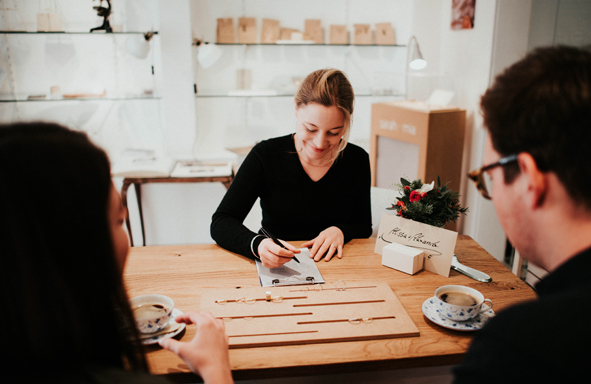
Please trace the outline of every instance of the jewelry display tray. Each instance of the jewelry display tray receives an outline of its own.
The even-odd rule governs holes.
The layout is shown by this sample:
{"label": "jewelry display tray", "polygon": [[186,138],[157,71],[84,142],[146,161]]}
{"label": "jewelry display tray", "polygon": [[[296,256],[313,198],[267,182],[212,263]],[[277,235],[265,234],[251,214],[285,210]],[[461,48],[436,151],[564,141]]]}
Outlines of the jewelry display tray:
{"label": "jewelry display tray", "polygon": [[[337,283],[303,287],[296,286],[282,287],[267,287],[232,289],[207,289],[202,291],[200,310],[211,312],[215,317],[224,319],[230,348],[240,348],[348,341],[419,336],[419,331],[394,293],[386,282],[364,281],[356,281],[346,282],[346,288],[342,281]],[[268,295],[272,300],[267,301]]]}

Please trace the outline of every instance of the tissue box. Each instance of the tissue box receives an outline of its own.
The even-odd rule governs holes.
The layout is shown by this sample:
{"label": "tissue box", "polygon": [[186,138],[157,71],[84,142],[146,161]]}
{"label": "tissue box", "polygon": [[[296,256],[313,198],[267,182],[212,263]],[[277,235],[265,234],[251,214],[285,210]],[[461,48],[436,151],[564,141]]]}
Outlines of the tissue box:
{"label": "tissue box", "polygon": [[383,248],[382,253],[382,265],[407,273],[412,275],[423,269],[424,256],[424,252],[417,249],[396,243],[391,243]]}

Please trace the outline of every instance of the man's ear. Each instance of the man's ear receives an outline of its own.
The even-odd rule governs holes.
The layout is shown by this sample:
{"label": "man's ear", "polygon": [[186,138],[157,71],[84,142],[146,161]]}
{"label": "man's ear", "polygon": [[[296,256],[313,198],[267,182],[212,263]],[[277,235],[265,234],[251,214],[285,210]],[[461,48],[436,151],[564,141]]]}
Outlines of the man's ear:
{"label": "man's ear", "polygon": [[526,192],[528,195],[530,206],[533,209],[540,207],[544,202],[547,195],[548,183],[546,174],[540,170],[531,154],[523,152],[525,153],[519,153],[517,161],[523,178],[522,182],[525,183],[526,188]]}

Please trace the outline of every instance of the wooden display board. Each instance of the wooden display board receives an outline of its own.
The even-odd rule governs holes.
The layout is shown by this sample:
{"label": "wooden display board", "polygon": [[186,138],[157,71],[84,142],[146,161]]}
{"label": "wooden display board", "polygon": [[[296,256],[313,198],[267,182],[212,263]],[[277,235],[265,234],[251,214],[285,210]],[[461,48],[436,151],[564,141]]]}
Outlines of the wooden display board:
{"label": "wooden display board", "polygon": [[[265,346],[332,342],[419,336],[419,331],[392,290],[386,282],[364,281],[340,282],[321,285],[235,289],[210,289],[202,291],[201,310],[211,312],[214,316],[224,319],[229,340],[230,348],[261,347]],[[270,292],[271,301],[267,301],[266,292]]]}

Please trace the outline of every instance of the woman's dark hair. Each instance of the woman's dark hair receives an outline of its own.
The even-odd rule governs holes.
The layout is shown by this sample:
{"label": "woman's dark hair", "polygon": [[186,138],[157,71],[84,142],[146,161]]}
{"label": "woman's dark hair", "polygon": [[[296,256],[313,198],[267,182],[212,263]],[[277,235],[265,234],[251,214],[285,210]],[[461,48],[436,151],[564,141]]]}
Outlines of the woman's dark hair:
{"label": "woman's dark hair", "polygon": [[[589,182],[591,178],[591,167],[589,167],[588,152],[591,147],[591,50],[571,47],[559,46],[555,47],[538,48],[500,74],[481,99],[481,106],[485,125],[489,131],[494,149],[502,156],[526,152],[532,155],[541,171],[555,173],[575,201],[591,209],[591,195],[589,191]],[[519,172],[518,166],[514,163],[504,167],[505,183],[511,183]]]}
{"label": "woman's dark hair", "polygon": [[109,200],[112,186],[109,161],[105,153],[90,142],[85,134],[69,130],[56,124],[40,123],[21,123],[0,126],[0,181],[1,317],[6,354],[0,359],[3,372],[40,372],[44,374],[70,372],[88,365],[119,367],[134,371],[147,371],[147,365],[134,323],[115,254],[108,218]]}

